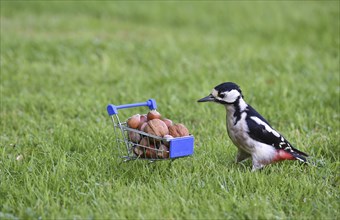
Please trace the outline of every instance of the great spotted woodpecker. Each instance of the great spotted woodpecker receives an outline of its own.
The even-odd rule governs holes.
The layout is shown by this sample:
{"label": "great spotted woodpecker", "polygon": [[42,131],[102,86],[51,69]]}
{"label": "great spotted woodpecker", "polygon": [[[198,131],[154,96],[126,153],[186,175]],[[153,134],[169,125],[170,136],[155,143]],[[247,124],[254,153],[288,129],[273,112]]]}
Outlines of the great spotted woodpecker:
{"label": "great spotted woodpecker", "polygon": [[252,170],[254,171],[274,162],[285,160],[298,160],[306,164],[308,155],[305,153],[294,148],[280,133],[273,129],[267,121],[253,108],[244,101],[240,87],[234,83],[230,82],[226,82],[215,87],[212,91],[210,95],[198,100],[198,102],[214,102],[224,105],[226,109],[228,135],[234,144],[238,149],[238,153],[236,158],[236,162],[240,162],[251,157],[252,161]]}

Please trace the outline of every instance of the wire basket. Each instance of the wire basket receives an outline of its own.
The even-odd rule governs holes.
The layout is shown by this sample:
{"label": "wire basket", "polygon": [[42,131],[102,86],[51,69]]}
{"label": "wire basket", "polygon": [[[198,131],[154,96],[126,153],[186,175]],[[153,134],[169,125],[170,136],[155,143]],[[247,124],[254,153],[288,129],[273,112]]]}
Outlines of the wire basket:
{"label": "wire basket", "polygon": [[145,106],[152,110],[156,110],[157,107],[155,99],[150,99],[145,102],[121,105],[116,106],[111,104],[107,105],[107,111],[112,120],[115,137],[115,149],[117,149],[119,156],[127,160],[144,159],[152,161],[161,160],[174,159],[192,155],[194,151],[194,136],[191,135],[183,137],[169,138],[164,138],[146,133],[142,131],[128,127],[125,121],[120,121],[118,114],[118,109],[122,109],[140,107]]}

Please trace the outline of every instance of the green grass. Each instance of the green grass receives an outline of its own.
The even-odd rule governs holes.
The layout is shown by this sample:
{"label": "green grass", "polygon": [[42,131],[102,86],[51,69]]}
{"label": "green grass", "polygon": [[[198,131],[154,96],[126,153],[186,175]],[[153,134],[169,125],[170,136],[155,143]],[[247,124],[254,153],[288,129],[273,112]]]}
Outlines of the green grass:
{"label": "green grass", "polygon": [[[340,219],[339,112],[339,1],[261,2],[80,2],[59,1],[49,2],[26,2],[1,0],[1,85],[0,219],[52,218],[97,219],[303,219]],[[310,154],[318,161],[319,166],[301,166],[298,162],[288,161],[269,166],[260,172],[251,172],[251,163],[234,164],[236,149],[226,135],[224,107],[211,104],[200,104],[195,101],[208,94],[214,86],[225,81],[233,81],[240,85],[247,101],[270,121],[297,148]],[[159,112],[177,122],[184,123],[195,137],[195,155],[188,158],[150,164],[143,161],[124,163],[118,159],[111,122],[106,112],[107,103],[122,104],[145,101],[150,98],[156,99]],[[119,111],[122,120],[135,113],[147,112],[144,108]],[[23,160],[15,159],[22,154]]]}

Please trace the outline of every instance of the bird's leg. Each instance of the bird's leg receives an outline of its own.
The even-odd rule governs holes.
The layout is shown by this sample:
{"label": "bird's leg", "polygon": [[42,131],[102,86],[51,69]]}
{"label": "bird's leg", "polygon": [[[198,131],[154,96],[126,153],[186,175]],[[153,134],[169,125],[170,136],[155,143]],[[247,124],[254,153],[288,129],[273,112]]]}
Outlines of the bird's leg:
{"label": "bird's leg", "polygon": [[251,156],[250,154],[246,152],[241,149],[238,149],[238,151],[236,159],[236,163],[242,162],[243,161],[247,159]]}
{"label": "bird's leg", "polygon": [[262,163],[255,158],[253,156],[252,161],[252,170],[253,172],[263,168],[263,167],[266,165]]}

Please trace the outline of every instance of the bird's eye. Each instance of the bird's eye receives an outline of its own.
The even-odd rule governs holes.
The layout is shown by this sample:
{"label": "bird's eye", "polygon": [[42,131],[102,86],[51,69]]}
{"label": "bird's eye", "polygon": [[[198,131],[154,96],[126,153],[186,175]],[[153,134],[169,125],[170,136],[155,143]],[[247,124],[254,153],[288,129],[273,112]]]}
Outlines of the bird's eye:
{"label": "bird's eye", "polygon": [[222,98],[222,100],[225,96],[225,94],[224,93],[220,93],[219,95],[218,93],[218,97]]}

